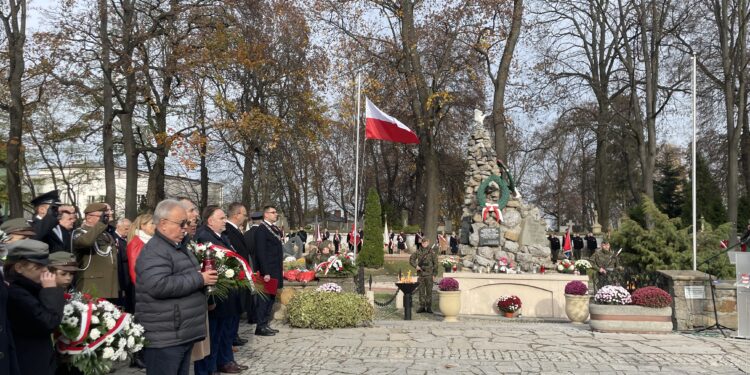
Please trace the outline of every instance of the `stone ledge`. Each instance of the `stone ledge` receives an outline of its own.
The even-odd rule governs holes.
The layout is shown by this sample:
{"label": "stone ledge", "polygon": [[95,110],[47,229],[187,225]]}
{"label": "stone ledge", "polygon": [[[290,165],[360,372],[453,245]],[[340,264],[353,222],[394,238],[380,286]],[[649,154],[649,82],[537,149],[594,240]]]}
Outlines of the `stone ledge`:
{"label": "stone ledge", "polygon": [[709,280],[709,275],[705,273],[700,271],[684,270],[661,270],[657,272],[665,275],[671,279],[677,281],[683,281],[700,280],[702,281]]}

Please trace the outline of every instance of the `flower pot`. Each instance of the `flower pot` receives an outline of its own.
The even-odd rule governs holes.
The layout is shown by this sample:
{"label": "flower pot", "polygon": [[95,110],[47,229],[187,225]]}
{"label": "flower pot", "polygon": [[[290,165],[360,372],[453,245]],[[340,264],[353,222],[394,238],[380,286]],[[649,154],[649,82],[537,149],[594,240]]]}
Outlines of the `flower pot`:
{"label": "flower pot", "polygon": [[575,324],[582,324],[589,318],[589,305],[590,295],[579,295],[565,294],[565,311],[568,318]]}
{"label": "flower pot", "polygon": [[504,317],[507,318],[513,318],[514,316],[514,312],[503,312]]}
{"label": "flower pot", "polygon": [[592,302],[589,306],[590,316],[589,324],[592,330],[600,332],[643,333],[667,333],[671,332],[673,328],[671,307],[659,308],[651,308],[634,305],[604,305],[596,304]]}
{"label": "flower pot", "polygon": [[439,297],[439,310],[443,313],[445,322],[458,322],[458,315],[460,311],[460,291],[438,291]]}
{"label": "flower pot", "polygon": [[444,266],[444,273],[450,273],[452,270],[452,266]]}

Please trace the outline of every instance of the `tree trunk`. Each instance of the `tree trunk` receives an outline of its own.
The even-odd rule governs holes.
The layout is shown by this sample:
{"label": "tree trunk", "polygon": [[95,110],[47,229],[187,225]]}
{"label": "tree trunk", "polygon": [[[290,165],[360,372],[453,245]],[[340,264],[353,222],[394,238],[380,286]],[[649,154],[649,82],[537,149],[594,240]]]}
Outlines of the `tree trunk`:
{"label": "tree trunk", "polygon": [[[101,52],[102,76],[102,87],[103,125],[102,129],[103,143],[103,159],[105,179],[105,201],[116,211],[116,196],[115,169],[113,147],[113,90],[111,78],[110,50],[108,34],[108,12],[106,0],[99,0],[98,4],[100,20],[99,34],[102,47]],[[133,220],[136,217],[128,217]]]}
{"label": "tree trunk", "polygon": [[[253,197],[253,192],[252,190],[254,178],[252,171],[253,162],[255,153],[254,148],[250,145],[246,145],[245,149],[244,162],[242,173],[241,196],[242,202],[249,203]],[[258,199],[256,198],[256,205],[258,205]]]}
{"label": "tree trunk", "polygon": [[495,90],[493,100],[492,122],[493,122],[495,137],[495,148],[497,157],[502,160],[507,161],[508,153],[507,131],[508,123],[505,111],[505,92],[509,74],[512,59],[516,45],[520,35],[523,12],[523,0],[514,0],[514,6],[512,18],[511,30],[505,45],[496,79],[493,81]]}
{"label": "tree trunk", "polygon": [[23,217],[21,165],[23,148],[22,139],[24,120],[24,103],[22,85],[22,80],[25,68],[24,48],[25,44],[26,20],[26,0],[11,0],[9,3],[10,13],[6,15],[3,8],[2,20],[7,41],[8,64],[8,74],[7,78],[9,95],[9,102],[6,107],[9,114],[9,134],[7,144],[7,187],[8,201],[10,210],[9,214],[10,218],[16,218]]}
{"label": "tree trunk", "polygon": [[138,215],[139,202],[138,195],[138,160],[139,152],[136,144],[133,123],[133,116],[135,109],[138,89],[135,72],[132,61],[135,48],[135,43],[133,34],[135,29],[135,12],[133,0],[122,2],[122,16],[123,20],[122,43],[124,54],[123,58],[124,63],[121,69],[125,77],[125,96],[121,104],[121,112],[119,116],[123,137],[123,143],[126,165],[125,212],[125,217],[134,218]]}

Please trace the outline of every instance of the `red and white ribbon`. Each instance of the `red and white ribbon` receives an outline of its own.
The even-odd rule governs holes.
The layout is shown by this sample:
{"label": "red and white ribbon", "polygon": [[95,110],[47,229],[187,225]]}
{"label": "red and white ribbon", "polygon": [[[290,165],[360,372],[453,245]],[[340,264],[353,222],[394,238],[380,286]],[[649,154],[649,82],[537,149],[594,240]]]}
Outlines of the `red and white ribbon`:
{"label": "red and white ribbon", "polygon": [[[126,325],[131,319],[131,315],[128,313],[122,312],[120,316],[113,327],[102,335],[97,339],[85,345],[79,345],[80,342],[76,344],[72,343],[66,343],[67,339],[63,336],[60,337],[57,342],[57,351],[62,354],[80,354],[87,351],[93,351],[103,344],[108,337],[118,334]],[[91,326],[91,314],[89,313],[86,320],[82,325]]]}
{"label": "red and white ribbon", "polygon": [[239,260],[244,272],[247,279],[249,280],[253,272],[251,267],[246,260],[242,256],[235,252],[226,248],[213,244],[209,245],[209,247],[211,250],[222,252],[225,256]]}
{"label": "red and white ribbon", "polygon": [[495,204],[487,203],[483,209],[482,212],[482,217],[483,221],[487,219],[487,215],[493,213],[495,214],[496,219],[498,223],[502,222],[503,220],[502,214],[498,204]]}

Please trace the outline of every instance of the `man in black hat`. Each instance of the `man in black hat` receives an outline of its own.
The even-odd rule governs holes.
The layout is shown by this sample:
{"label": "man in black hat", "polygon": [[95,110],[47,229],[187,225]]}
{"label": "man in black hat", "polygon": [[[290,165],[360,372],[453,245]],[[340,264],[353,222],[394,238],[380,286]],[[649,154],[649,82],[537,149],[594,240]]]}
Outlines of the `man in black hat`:
{"label": "man in black hat", "polygon": [[35,231],[39,233],[38,226],[51,210],[51,217],[49,220],[56,222],[57,213],[56,210],[60,202],[59,197],[59,190],[52,190],[52,191],[42,194],[34,198],[30,202],[34,208],[34,216],[32,217],[31,224]]}

